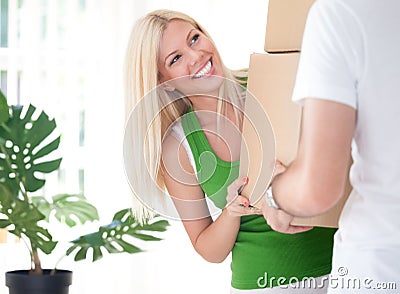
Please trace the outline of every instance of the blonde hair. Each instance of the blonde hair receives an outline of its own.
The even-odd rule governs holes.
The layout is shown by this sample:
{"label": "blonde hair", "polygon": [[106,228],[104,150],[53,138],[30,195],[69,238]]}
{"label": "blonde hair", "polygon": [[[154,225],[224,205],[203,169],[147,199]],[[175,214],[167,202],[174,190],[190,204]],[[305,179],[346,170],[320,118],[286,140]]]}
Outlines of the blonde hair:
{"label": "blonde hair", "polygon": [[[151,209],[146,208],[146,205],[152,207],[152,202],[140,203],[140,195],[150,195],[151,199],[159,200],[165,197],[165,187],[161,171],[161,155],[162,139],[171,124],[189,110],[191,106],[189,99],[185,97],[181,99],[175,99],[172,103],[166,104],[167,100],[172,101],[165,91],[154,91],[160,83],[157,64],[160,42],[164,31],[172,20],[181,20],[190,23],[213,42],[211,37],[208,33],[199,23],[189,16],[180,12],[168,10],[157,10],[147,14],[136,22],[131,33],[127,48],[125,60],[125,110],[127,122],[124,144],[131,144],[130,151],[124,152],[125,163],[127,175],[135,194],[133,206],[133,212],[139,220],[148,219],[154,215]],[[239,97],[243,98],[243,89],[239,86],[231,86],[235,83],[223,83],[220,92],[221,97],[230,97],[232,104],[240,108],[243,106],[243,102]],[[223,65],[225,79],[237,82],[242,85],[245,81],[246,71],[231,71]],[[219,114],[226,111],[226,101],[220,99],[218,109]],[[239,123],[240,118],[239,111],[234,107],[235,115]],[[141,99],[146,96],[155,96]]]}

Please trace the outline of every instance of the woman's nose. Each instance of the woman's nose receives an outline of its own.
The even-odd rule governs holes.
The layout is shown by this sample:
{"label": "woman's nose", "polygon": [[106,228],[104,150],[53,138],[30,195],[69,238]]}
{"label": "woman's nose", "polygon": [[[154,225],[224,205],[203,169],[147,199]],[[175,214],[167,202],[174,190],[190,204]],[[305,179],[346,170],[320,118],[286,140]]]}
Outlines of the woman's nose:
{"label": "woman's nose", "polygon": [[190,55],[190,60],[189,62],[191,66],[195,65],[200,61],[202,56],[202,52],[198,50],[195,50],[191,48],[188,51],[189,57]]}

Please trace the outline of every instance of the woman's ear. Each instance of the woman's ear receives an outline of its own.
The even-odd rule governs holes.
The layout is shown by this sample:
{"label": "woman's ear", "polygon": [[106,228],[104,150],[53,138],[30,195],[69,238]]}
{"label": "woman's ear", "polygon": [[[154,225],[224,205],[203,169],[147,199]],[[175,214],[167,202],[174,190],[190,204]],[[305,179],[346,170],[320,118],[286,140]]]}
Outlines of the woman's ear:
{"label": "woman's ear", "polygon": [[158,71],[157,77],[160,84],[159,86],[164,90],[167,91],[171,92],[175,90],[175,87],[171,86],[168,82],[169,81],[162,81],[164,80],[162,74],[159,72]]}
{"label": "woman's ear", "polygon": [[171,92],[175,90],[175,87],[171,86],[168,82],[165,82],[160,85],[161,89],[163,89],[163,90]]}

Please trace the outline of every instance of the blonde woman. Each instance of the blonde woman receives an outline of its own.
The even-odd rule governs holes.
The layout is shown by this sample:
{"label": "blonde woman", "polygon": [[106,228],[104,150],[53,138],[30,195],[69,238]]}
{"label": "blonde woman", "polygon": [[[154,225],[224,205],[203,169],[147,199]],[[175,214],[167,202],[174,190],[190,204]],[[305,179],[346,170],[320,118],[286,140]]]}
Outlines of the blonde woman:
{"label": "blonde woman", "polygon": [[[192,18],[176,11],[159,10],[147,14],[136,23],[130,37],[126,60],[126,109],[130,116],[127,124],[125,144],[131,146],[124,151],[127,175],[140,204],[134,204],[138,217],[145,217],[153,211],[171,212],[175,209],[184,226],[194,248],[206,261],[217,263],[222,262],[232,252],[232,270],[231,293],[301,293],[325,293],[326,277],[331,267],[331,254],[334,229],[292,227],[299,234],[292,235],[275,232],[267,224],[262,214],[249,205],[249,200],[238,192],[248,179],[238,178],[239,157],[241,137],[242,110],[245,94],[245,72],[233,72],[224,66],[215,45],[206,30]],[[312,284],[293,283],[307,277],[320,277]],[[220,213],[213,215],[212,207],[220,209]],[[172,199],[173,208],[168,208],[168,199]]]}

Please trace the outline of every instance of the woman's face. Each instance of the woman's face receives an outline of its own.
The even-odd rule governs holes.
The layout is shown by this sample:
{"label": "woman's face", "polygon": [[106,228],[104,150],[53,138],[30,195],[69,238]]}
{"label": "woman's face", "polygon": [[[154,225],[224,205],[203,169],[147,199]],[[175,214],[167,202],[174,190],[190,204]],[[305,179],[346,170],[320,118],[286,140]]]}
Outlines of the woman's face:
{"label": "woman's face", "polygon": [[172,89],[176,88],[186,95],[198,95],[203,94],[216,95],[222,83],[224,75],[221,61],[217,50],[209,38],[208,38],[191,24],[181,20],[172,20],[168,25],[164,32],[161,40],[159,52],[158,67],[160,75],[160,83],[167,82],[168,88]]}

